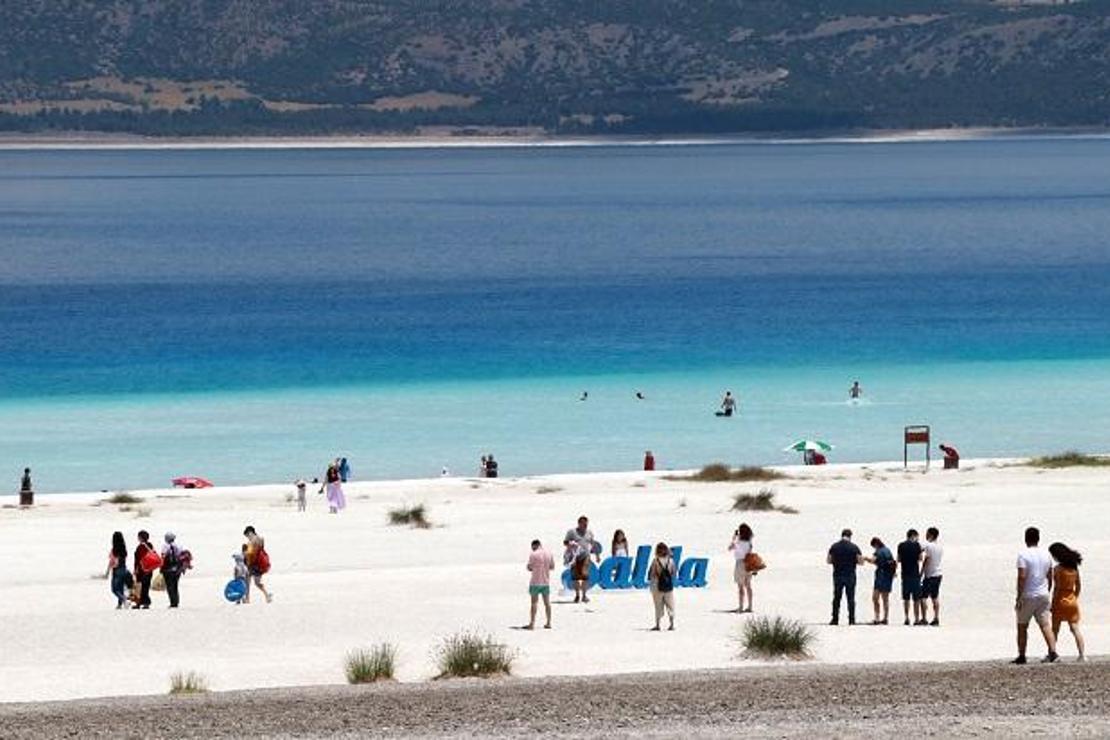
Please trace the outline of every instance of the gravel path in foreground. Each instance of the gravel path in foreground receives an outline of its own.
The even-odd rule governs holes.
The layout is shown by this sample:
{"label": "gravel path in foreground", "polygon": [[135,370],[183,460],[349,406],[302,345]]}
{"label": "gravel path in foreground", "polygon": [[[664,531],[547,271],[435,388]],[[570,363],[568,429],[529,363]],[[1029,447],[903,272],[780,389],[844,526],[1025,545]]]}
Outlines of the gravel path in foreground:
{"label": "gravel path in foreground", "polygon": [[354,687],[315,687],[218,693],[185,697],[138,697],[0,706],[0,738],[88,737],[300,737],[313,736],[518,737],[528,735],[571,737],[786,737],[873,736],[903,733],[939,737],[1053,736],[1110,737],[1110,661],[1098,660],[1084,664],[1013,666],[1003,663],[883,665],[863,666],[792,665],[764,668],[568,678],[474,680]]}

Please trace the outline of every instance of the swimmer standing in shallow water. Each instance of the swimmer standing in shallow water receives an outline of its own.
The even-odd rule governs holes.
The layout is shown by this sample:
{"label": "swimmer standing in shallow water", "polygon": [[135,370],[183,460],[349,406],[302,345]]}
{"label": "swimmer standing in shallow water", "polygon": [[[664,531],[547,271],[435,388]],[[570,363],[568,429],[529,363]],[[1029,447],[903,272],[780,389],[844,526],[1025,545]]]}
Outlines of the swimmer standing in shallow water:
{"label": "swimmer standing in shallow water", "polygon": [[859,400],[862,396],[863,392],[858,380],[855,380],[849,390],[849,398],[852,400]]}
{"label": "swimmer standing in shallow water", "polygon": [[737,404],[736,400],[731,393],[731,391],[726,391],[720,405],[721,410],[717,412],[716,416],[725,417],[732,417],[735,411]]}

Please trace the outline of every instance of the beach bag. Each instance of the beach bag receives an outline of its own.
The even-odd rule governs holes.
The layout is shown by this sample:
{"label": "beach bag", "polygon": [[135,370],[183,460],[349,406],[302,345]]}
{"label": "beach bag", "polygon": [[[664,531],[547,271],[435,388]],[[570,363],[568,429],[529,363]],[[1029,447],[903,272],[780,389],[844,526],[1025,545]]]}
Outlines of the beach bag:
{"label": "beach bag", "polygon": [[756,573],[766,568],[766,564],[762,557],[753,551],[750,551],[744,558],[744,569],[750,573]]}
{"label": "beach bag", "polygon": [[148,548],[140,560],[140,565],[144,573],[152,573],[160,568],[162,564],[162,559],[158,552],[152,548]]}
{"label": "beach bag", "polygon": [[154,574],[151,584],[151,590],[159,592],[165,591],[166,587],[166,583],[163,574],[161,572]]}
{"label": "beach bag", "polygon": [[254,570],[259,574],[264,574],[270,571],[271,565],[269,556],[264,547],[256,553],[254,561]]}
{"label": "beach bag", "polygon": [[674,580],[671,568],[660,563],[657,585],[658,590],[662,593],[667,593],[673,591],[674,587]]}

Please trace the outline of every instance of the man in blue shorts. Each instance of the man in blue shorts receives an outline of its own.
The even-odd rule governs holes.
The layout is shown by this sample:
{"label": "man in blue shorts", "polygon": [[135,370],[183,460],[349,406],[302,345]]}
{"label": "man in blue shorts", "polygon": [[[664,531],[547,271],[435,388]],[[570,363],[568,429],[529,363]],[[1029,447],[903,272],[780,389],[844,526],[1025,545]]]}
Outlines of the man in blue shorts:
{"label": "man in blue shorts", "polygon": [[900,570],[902,595],[904,610],[904,625],[911,625],[909,613],[910,601],[913,602],[914,619],[913,624],[918,625],[926,624],[924,617],[921,599],[922,586],[921,581],[921,563],[923,550],[918,541],[919,535],[915,528],[907,531],[906,540],[899,544],[897,550],[897,558]]}

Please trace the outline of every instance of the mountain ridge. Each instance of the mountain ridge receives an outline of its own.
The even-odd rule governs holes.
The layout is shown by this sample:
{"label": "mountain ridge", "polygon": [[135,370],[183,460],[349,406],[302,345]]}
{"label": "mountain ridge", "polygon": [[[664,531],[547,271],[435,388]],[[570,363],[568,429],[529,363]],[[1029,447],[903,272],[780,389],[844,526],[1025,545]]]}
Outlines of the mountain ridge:
{"label": "mountain ridge", "polygon": [[1101,127],[1110,122],[1110,19],[1105,2],[1003,4],[973,0],[904,0],[896,5],[878,0],[475,0],[314,1],[184,0],[30,0],[0,7],[0,129],[11,131],[77,130],[167,135],[259,135],[412,132],[433,126],[454,131],[524,129],[556,134],[724,133],[966,127]]}

